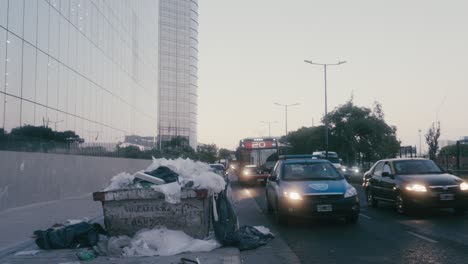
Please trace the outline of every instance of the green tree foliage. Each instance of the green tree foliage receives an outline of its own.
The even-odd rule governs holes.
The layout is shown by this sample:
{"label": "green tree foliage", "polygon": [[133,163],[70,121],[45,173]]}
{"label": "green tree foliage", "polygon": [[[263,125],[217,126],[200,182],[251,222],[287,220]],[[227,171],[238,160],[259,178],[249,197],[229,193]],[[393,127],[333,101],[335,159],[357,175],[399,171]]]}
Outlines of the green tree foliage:
{"label": "green tree foliage", "polygon": [[217,156],[218,150],[216,145],[214,144],[199,144],[197,148],[198,159],[201,161],[209,163],[213,163],[217,160]]}
{"label": "green tree foliage", "polygon": [[373,161],[385,158],[394,157],[399,150],[399,142],[396,137],[396,127],[388,125],[384,119],[384,113],[381,104],[375,101],[373,110],[365,107],[359,107],[353,104],[352,99],[346,103],[336,108],[329,115],[329,120],[331,141],[330,146],[337,151],[344,160],[348,163],[354,163],[361,155],[364,161]]}
{"label": "green tree foliage", "polygon": [[42,126],[34,126],[28,125],[24,126],[11,129],[13,130],[9,134],[9,136],[20,136],[31,141],[40,140],[59,142],[65,143],[68,142],[75,142],[82,143],[85,141],[72,131],[66,131],[62,132],[54,131],[50,128]]}
{"label": "green tree foliage", "polygon": [[218,152],[218,159],[229,159],[230,157],[233,152],[229,150],[224,148],[220,148]]}
{"label": "green tree foliage", "polygon": [[[352,164],[363,161],[373,161],[384,158],[394,157],[399,150],[399,142],[396,137],[396,128],[387,124],[384,119],[384,113],[380,104],[376,102],[372,110],[368,108],[355,106],[352,100],[349,101],[333,110],[328,116],[329,128],[329,151],[336,151],[346,164]],[[292,148],[292,153],[299,154],[310,154],[314,151],[325,149],[324,143],[325,131],[324,125],[318,127],[302,128],[289,134],[287,139]]]}
{"label": "green tree foliage", "polygon": [[440,136],[440,123],[438,122],[436,123],[432,123],[431,127],[429,128],[427,133],[425,135],[426,142],[428,145],[428,150],[430,159],[435,160],[437,152],[439,149],[438,141]]}
{"label": "green tree foliage", "polygon": [[287,138],[291,148],[290,152],[296,154],[310,154],[314,151],[324,150],[324,142],[325,130],[323,125],[318,127],[303,127],[295,131],[289,133]]}

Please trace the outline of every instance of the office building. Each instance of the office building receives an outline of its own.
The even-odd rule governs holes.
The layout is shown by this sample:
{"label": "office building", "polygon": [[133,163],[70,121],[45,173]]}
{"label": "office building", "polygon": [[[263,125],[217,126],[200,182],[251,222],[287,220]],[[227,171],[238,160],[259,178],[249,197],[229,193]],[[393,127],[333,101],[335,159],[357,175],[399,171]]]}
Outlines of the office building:
{"label": "office building", "polygon": [[176,0],[140,0],[136,1],[120,0],[0,0],[0,127],[7,132],[16,127],[28,125],[45,126],[58,131],[73,130],[88,142],[123,142],[129,134],[157,139],[158,130],[165,136],[179,135],[190,137],[190,144],[196,144],[196,83],[197,70],[196,34],[197,6],[196,1]]}
{"label": "office building", "polygon": [[197,143],[197,111],[198,47],[198,6],[197,1],[191,0],[160,0],[160,21],[159,26],[160,44],[159,48],[160,72],[159,87],[158,136],[159,144],[163,141],[167,141],[175,137],[182,137],[187,138],[189,143],[192,148],[196,149]]}

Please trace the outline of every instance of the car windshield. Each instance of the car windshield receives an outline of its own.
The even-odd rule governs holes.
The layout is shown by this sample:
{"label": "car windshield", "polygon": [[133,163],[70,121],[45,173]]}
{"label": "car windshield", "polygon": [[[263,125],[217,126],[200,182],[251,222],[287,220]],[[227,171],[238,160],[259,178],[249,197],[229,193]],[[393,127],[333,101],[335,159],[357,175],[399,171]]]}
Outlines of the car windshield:
{"label": "car windshield", "polygon": [[337,171],[332,164],[323,162],[324,163],[315,163],[306,162],[302,163],[297,163],[285,164],[283,169],[284,173],[283,180],[319,180],[328,179],[336,180],[344,178]]}
{"label": "car windshield", "polygon": [[443,173],[443,172],[434,161],[430,160],[406,160],[404,161],[395,161],[394,163],[394,167],[397,175],[398,174],[439,174]]}

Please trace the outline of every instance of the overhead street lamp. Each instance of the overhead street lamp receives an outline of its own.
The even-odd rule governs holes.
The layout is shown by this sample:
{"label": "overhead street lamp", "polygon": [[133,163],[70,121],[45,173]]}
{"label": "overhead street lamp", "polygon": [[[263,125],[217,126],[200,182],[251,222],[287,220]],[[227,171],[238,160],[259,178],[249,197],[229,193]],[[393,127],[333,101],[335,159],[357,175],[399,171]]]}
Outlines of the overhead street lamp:
{"label": "overhead street lamp", "polygon": [[320,63],[316,63],[309,60],[304,60],[305,63],[310,63],[308,64],[323,66],[324,68],[324,77],[325,97],[325,117],[324,115],[325,123],[325,148],[326,153],[325,155],[327,159],[328,157],[329,144],[328,139],[328,120],[327,101],[327,66],[335,66],[340,65],[346,63],[346,61],[340,61],[337,63],[326,64]]}
{"label": "overhead street lamp", "polygon": [[281,104],[276,102],[273,104],[284,107],[285,109],[285,136],[287,136],[288,129],[287,128],[287,115],[288,107],[292,106],[296,106],[300,104],[299,103],[289,104]]}
{"label": "overhead street lamp", "polygon": [[421,129],[418,130],[419,134],[419,156],[422,157],[422,151],[421,136],[421,131],[422,133]]}
{"label": "overhead street lamp", "polygon": [[274,123],[278,123],[275,121],[259,121],[264,124],[268,124],[268,136],[271,137],[271,124]]}

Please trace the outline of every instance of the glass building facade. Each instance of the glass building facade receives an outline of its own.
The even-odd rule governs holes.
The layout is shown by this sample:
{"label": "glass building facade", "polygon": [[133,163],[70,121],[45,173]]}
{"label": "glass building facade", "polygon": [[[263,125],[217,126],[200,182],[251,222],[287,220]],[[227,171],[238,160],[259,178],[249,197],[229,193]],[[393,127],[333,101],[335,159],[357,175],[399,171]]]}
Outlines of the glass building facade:
{"label": "glass building facade", "polygon": [[198,1],[194,0],[160,0],[159,15],[159,66],[159,78],[158,133],[160,142],[169,140],[175,137],[184,137],[188,139],[190,145],[196,150],[197,142],[197,117],[198,63]]}
{"label": "glass building facade", "polygon": [[[0,0],[0,127],[8,132],[13,128],[26,125],[45,126],[58,131],[70,130],[74,131],[88,142],[116,142],[123,141],[126,135],[157,136],[158,108],[167,109],[174,106],[189,111],[190,104],[164,104],[160,102],[172,97],[161,96],[158,107],[158,94],[159,76],[165,77],[165,71],[160,72],[158,64],[165,61],[166,57],[160,59],[158,52],[160,41],[158,37],[159,19],[159,2],[151,0]],[[188,97],[190,78],[184,74],[184,86],[178,86]],[[191,122],[191,118],[176,116],[177,122]],[[183,67],[183,72],[191,72],[190,68]],[[168,47],[168,53],[173,52],[174,47]],[[173,57],[169,57],[169,63],[173,63]],[[172,30],[161,25],[161,29]]]}

